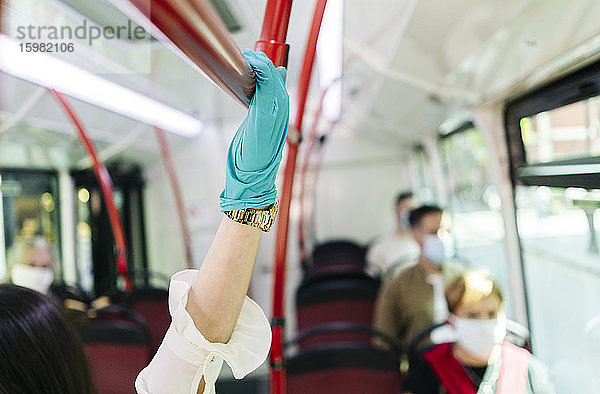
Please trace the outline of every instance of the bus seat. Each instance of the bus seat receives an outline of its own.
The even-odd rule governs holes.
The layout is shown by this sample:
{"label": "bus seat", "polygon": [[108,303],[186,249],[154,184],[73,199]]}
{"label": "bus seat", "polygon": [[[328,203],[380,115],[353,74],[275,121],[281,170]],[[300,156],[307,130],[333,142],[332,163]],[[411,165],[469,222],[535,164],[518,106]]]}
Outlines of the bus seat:
{"label": "bus seat", "polygon": [[298,289],[296,295],[297,322],[299,332],[322,324],[342,321],[358,323],[367,326],[371,326],[373,317],[375,301],[377,297],[380,282],[363,273],[347,273],[338,275],[321,275],[317,277],[312,277],[302,283]]}
{"label": "bus seat", "polygon": [[305,277],[299,287],[298,292],[303,288],[307,288],[312,286],[316,286],[322,283],[331,282],[348,279],[365,282],[370,282],[379,288],[380,281],[379,279],[373,278],[361,271],[354,271],[340,270],[342,271],[333,270],[331,271],[318,273],[311,275]]}
{"label": "bus seat", "polygon": [[98,321],[124,321],[129,322],[140,327],[145,327],[146,323],[144,317],[131,310],[127,307],[123,305],[119,304],[114,304],[110,304],[104,305],[100,308],[94,309],[92,313],[93,318]]}
{"label": "bus seat", "polygon": [[301,351],[287,360],[287,394],[307,393],[316,394],[336,394],[359,393],[363,394],[400,393],[401,387],[398,356],[394,353],[367,344],[333,344],[309,348]]}
{"label": "bus seat", "polygon": [[168,291],[162,288],[148,287],[134,289],[129,296],[129,303],[131,310],[144,317],[150,336],[153,355],[160,345],[165,334],[171,322],[171,318],[168,307]]}
{"label": "bus seat", "polygon": [[343,343],[353,343],[372,344],[376,338],[382,341],[387,345],[385,349],[389,349],[398,354],[399,354],[399,347],[397,341],[388,335],[371,327],[360,324],[349,322],[334,322],[317,326],[300,332],[296,337],[285,343],[286,350],[296,345],[299,350],[324,344]]}
{"label": "bus seat", "polygon": [[137,375],[150,361],[149,344],[149,339],[146,331],[137,325],[129,322],[117,320],[113,321],[93,321],[89,323],[76,326],[84,344],[84,349],[87,357],[98,394],[120,394],[135,393],[134,383]]}
{"label": "bus seat", "polygon": [[316,245],[312,253],[312,266],[311,271],[324,271],[330,266],[334,266],[347,265],[362,271],[365,265],[365,248],[352,241],[344,240],[333,240]]}
{"label": "bus seat", "polygon": [[364,263],[360,262],[348,261],[337,261],[335,262],[327,263],[323,263],[314,265],[306,272],[306,276],[311,276],[316,274],[334,272],[346,272],[351,271],[364,272]]}

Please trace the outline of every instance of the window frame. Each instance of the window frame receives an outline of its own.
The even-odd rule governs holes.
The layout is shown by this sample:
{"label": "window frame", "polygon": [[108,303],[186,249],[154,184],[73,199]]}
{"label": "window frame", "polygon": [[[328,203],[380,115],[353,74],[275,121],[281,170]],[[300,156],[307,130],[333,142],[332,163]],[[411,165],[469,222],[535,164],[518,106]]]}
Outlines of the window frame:
{"label": "window frame", "polygon": [[600,156],[555,161],[531,164],[527,163],[526,151],[522,138],[520,126],[520,119],[546,111],[555,109],[600,95],[600,61],[587,66],[564,77],[546,84],[541,87],[507,102],[505,108],[504,118],[513,187],[518,183],[529,186],[578,187],[589,189],[594,188],[600,188]]}
{"label": "window frame", "polygon": [[[59,183],[59,173],[55,170],[31,168],[11,167],[2,167],[0,170],[0,177],[6,174],[21,176],[39,175],[53,178],[53,182],[55,182],[56,190],[55,192],[56,196],[55,212],[56,218],[56,244],[53,246],[59,259],[59,263],[55,270],[56,278],[60,281],[64,280],[63,252],[62,237],[63,225],[61,219],[61,207],[59,202],[62,198]],[[4,243],[4,250],[6,254],[8,251],[6,243],[6,229],[7,223],[2,221],[4,227],[3,236],[0,242]],[[0,211],[0,215],[4,215],[4,210],[6,207],[2,203],[2,211]],[[4,196],[0,193],[0,199]]]}

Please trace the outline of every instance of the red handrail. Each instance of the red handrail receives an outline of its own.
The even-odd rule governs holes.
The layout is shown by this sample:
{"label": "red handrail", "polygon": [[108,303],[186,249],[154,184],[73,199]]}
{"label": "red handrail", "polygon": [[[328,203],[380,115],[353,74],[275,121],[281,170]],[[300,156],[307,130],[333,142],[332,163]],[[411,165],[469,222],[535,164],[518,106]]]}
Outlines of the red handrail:
{"label": "red handrail", "polygon": [[[284,308],[285,273],[289,220],[289,214],[298,147],[297,143],[289,143],[284,176],[284,181],[281,196],[276,245],[274,275],[273,302],[273,311],[271,359],[272,368],[271,379],[271,393],[281,394],[286,392],[286,385],[285,372],[283,366],[283,330]],[[316,46],[327,0],[318,0],[316,4],[311,28],[308,39],[301,71],[296,103],[297,105],[296,111],[290,127],[301,134],[303,117],[316,50]]]}
{"label": "red handrail", "polygon": [[254,49],[264,52],[272,61],[275,66],[287,66],[287,48],[286,39],[292,4],[292,0],[269,0],[266,6],[261,36]]}
{"label": "red handrail", "polygon": [[194,268],[191,244],[191,235],[185,215],[185,207],[181,190],[175,170],[169,148],[166,140],[165,133],[162,129],[155,127],[155,133],[160,147],[163,160],[171,185],[175,200],[179,220],[183,238],[186,258],[186,264],[187,268]]}
{"label": "red handrail", "polygon": [[113,198],[113,188],[112,181],[108,172],[101,160],[97,156],[95,147],[85,131],[80,121],[76,115],[72,107],[64,95],[53,89],[49,89],[59,102],[72,122],[78,132],[82,144],[93,162],[93,168],[101,189],[107,209],[116,247],[116,260],[118,272],[125,279],[127,291],[131,289],[132,284],[127,272],[127,250],[126,241],[121,218]]}
{"label": "red handrail", "polygon": [[[261,36],[254,49],[264,52],[271,60],[275,66],[287,66],[287,44],[285,43],[291,10],[292,0],[268,0],[265,11]],[[285,374],[283,368],[283,337],[284,323],[281,309],[276,314],[274,309],[271,325],[272,333],[272,340],[270,358],[272,371],[271,376],[271,393],[285,393]],[[281,208],[278,221],[278,239],[283,227],[286,234],[289,218],[289,197],[285,198],[285,193],[291,194],[291,188],[287,189],[285,185],[281,194],[281,202],[287,203],[287,207]],[[275,263],[274,270],[274,289],[282,285],[284,278],[285,260],[282,265]],[[274,305],[276,297],[282,297],[281,292],[274,294]],[[284,181],[290,176],[286,174]],[[289,145],[290,150],[293,145]]]}
{"label": "red handrail", "polygon": [[[305,224],[305,207],[307,198],[305,198],[308,168],[313,151],[316,145],[315,144],[317,137],[317,128],[323,115],[323,105],[329,89],[338,83],[341,83],[341,78],[338,77],[323,89],[315,115],[309,133],[308,140],[308,144],[305,150],[300,172],[300,189],[299,193],[300,209],[298,228],[298,244],[300,257],[300,261],[304,264],[308,261],[309,252],[306,247],[306,234],[307,232]],[[321,147],[327,135],[338,121],[329,121],[326,131],[320,137],[319,147]],[[313,172],[317,174],[319,166],[315,166],[315,170]],[[311,226],[315,223],[311,222]],[[315,183],[313,179],[313,185]],[[313,209],[314,212],[314,204]]]}
{"label": "red handrail", "polygon": [[247,107],[255,89],[255,76],[223,22],[208,0],[129,0],[137,8],[163,33],[165,37],[178,47],[187,58],[201,69],[222,89]]}
{"label": "red handrail", "polygon": [[309,133],[308,144],[305,150],[300,172],[300,189],[299,193],[300,209],[298,228],[298,236],[299,258],[303,265],[308,261],[309,252],[306,248],[305,210],[305,192],[307,180],[308,167],[310,162],[310,158],[315,144],[318,125],[321,119],[323,102],[328,90],[329,89],[324,89],[322,93],[318,108],[311,125]]}

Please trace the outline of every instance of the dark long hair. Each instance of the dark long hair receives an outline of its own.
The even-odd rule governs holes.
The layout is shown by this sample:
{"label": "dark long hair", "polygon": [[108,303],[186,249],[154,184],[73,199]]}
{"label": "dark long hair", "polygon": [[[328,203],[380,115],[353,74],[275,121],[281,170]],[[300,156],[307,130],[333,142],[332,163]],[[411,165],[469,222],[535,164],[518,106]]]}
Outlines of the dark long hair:
{"label": "dark long hair", "polygon": [[94,394],[95,390],[81,342],[74,330],[66,321],[59,310],[49,299],[38,293],[26,288],[10,284],[0,284],[0,394]]}

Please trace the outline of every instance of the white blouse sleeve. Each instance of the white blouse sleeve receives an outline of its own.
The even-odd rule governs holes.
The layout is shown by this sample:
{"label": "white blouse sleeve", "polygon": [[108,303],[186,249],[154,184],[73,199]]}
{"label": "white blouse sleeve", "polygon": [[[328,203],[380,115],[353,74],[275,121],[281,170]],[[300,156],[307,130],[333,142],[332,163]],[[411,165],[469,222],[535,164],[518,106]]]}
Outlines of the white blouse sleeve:
{"label": "white blouse sleeve", "polygon": [[138,394],[158,394],[167,393],[196,394],[200,380],[204,375],[205,385],[204,394],[211,394],[215,392],[214,384],[220,372],[223,360],[229,365],[235,378],[241,379],[262,364],[268,355],[271,341],[271,332],[269,323],[261,308],[251,298],[246,297],[232,335],[228,343],[211,343],[197,330],[191,317],[185,309],[189,290],[198,272],[197,270],[184,270],[172,276],[169,292],[169,310],[172,318],[172,322],[156,354],[148,366],[139,373],[135,383]]}

